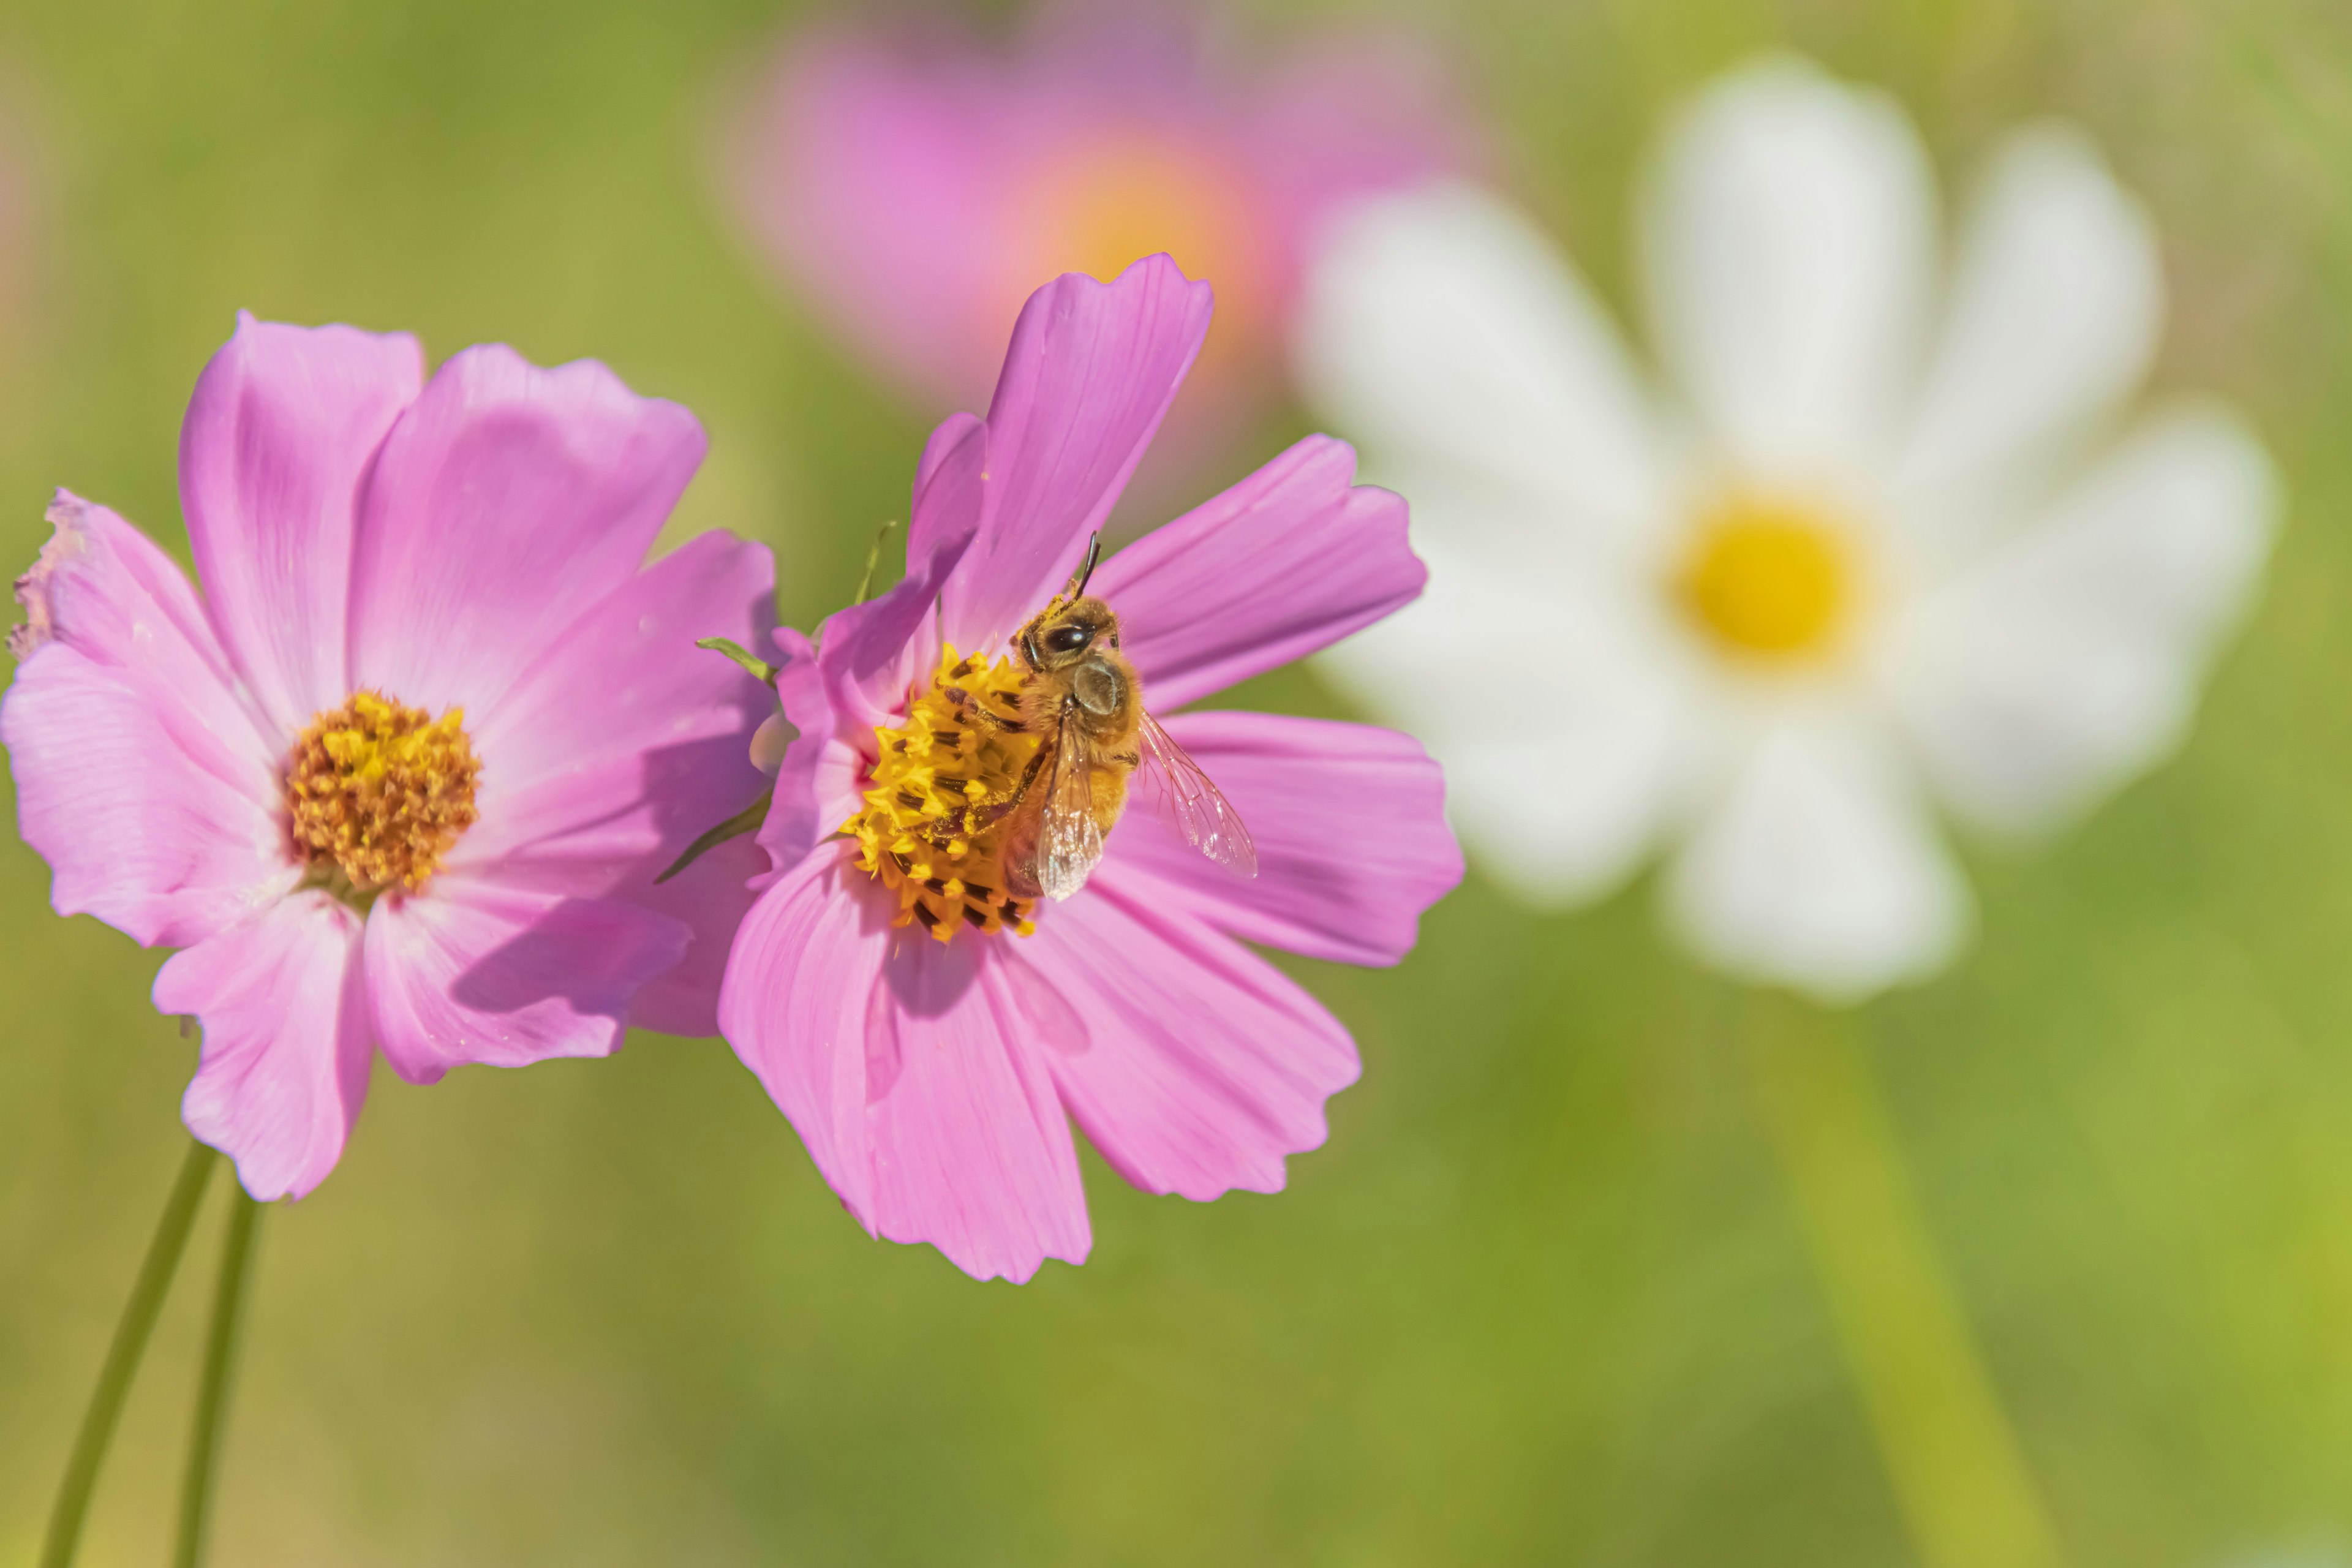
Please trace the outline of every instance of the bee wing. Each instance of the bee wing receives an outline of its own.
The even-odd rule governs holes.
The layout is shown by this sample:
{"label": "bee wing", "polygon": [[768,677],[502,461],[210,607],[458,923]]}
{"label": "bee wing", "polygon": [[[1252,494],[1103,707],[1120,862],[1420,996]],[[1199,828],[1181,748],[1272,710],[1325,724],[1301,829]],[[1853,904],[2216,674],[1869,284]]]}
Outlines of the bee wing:
{"label": "bee wing", "polygon": [[1254,842],[1238,812],[1200,766],[1147,711],[1139,716],[1145,769],[1160,784],[1163,814],[1184,840],[1216,863],[1245,877],[1256,877],[1258,867]]}
{"label": "bee wing", "polygon": [[1046,896],[1060,901],[1079,890],[1104,853],[1104,834],[1096,818],[1091,764],[1085,745],[1065,735],[1057,748],[1041,814],[1032,868],[1034,882]]}

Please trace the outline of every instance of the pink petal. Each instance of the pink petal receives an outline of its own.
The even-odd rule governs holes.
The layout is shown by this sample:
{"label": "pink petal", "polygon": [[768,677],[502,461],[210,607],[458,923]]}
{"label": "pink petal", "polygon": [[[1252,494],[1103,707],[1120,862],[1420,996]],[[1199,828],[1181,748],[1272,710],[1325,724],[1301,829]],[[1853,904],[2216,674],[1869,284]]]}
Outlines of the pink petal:
{"label": "pink petal", "polygon": [[1101,527],[1177,392],[1207,330],[1213,301],[1209,285],[1189,281],[1165,255],[1137,261],[1110,284],[1067,273],[1034,294],[1021,314],[988,416],[988,491],[980,531],[941,594],[941,636],[961,648],[991,650],[1065,584],[1092,531]]}
{"label": "pink petal", "polygon": [[[836,710],[817,651],[800,632],[782,627],[773,639],[783,658],[774,685],[785,719],[796,731],[775,780],[770,812],[756,839],[777,868],[793,866],[856,809],[859,776],[867,763],[864,749],[873,743],[858,734],[859,714]],[[831,627],[846,610],[825,623]]]}
{"label": "pink petal", "polygon": [[29,651],[0,707],[0,738],[11,753],[21,835],[53,868],[52,902],[61,914],[90,912],[143,944],[194,942],[239,919],[290,879],[290,849],[276,816],[274,764],[250,717],[226,684],[226,661],[184,576],[148,540],[112,513],[61,493],[49,514],[58,531],[19,592],[47,640]]}
{"label": "pink petal", "polygon": [[772,869],[771,858],[752,836],[722,842],[667,882],[623,889],[616,895],[680,922],[693,933],[684,955],[676,966],[645,984],[630,1005],[629,1022],[635,1026],[687,1038],[719,1035],[718,1001],[735,934],[755,901],[758,890],[753,884]]}
{"label": "pink petal", "polygon": [[979,528],[986,496],[988,426],[973,415],[960,412],[948,417],[932,432],[919,460],[910,508],[907,555],[909,578],[922,574],[935,583],[943,582]]}
{"label": "pink petal", "polygon": [[811,855],[768,889],[740,932],[720,1007],[721,1028],[800,1132],[821,1173],[868,1230],[897,1242],[929,1242],[973,1277],[1026,1280],[1047,1256],[1082,1262],[1091,1244],[1071,1135],[1044,1065],[1027,1046],[986,951],[969,942],[946,947],[910,929],[887,925],[888,906],[839,853]]}
{"label": "pink petal", "polygon": [[780,630],[773,639],[784,660],[775,688],[786,719],[798,731],[777,774],[771,813],[759,839],[779,867],[793,864],[856,809],[859,775],[873,758],[876,727],[896,723],[903,713],[909,685],[935,664],[940,644],[936,608],[940,587],[964,555],[978,528],[986,477],[987,429],[970,415],[957,415],[934,430],[919,464],[913,498],[906,576],[883,595],[836,612],[820,628],[824,655],[796,631]]}
{"label": "pink petal", "polygon": [[260,1202],[307,1195],[337,1163],[366,1094],[372,1057],[367,1002],[360,955],[362,920],[357,913],[320,891],[293,893],[265,907],[253,919],[173,955],[156,975],[152,1002],[164,1014],[194,1015],[203,1026],[202,1058],[183,1100],[183,1118],[194,1136],[232,1156],[246,1191]]}
{"label": "pink petal", "polygon": [[631,1000],[643,984],[674,966],[685,952],[689,933],[677,921],[623,900],[572,898],[523,890],[445,872],[420,895],[381,899],[367,921],[365,963],[378,1039],[395,1069],[410,1082],[436,1082],[449,1067],[470,1062],[509,1068],[555,1058],[608,1056],[622,1044]]}
{"label": "pink petal", "polygon": [[485,723],[515,679],[547,652],[582,607],[604,600],[632,575],[702,457],[706,442],[697,420],[678,405],[634,395],[606,367],[590,361],[541,371],[500,344],[469,348],[445,363],[389,436],[362,499],[354,556],[352,612],[352,680],[422,706],[463,705],[470,724]]}
{"label": "pink petal", "polygon": [[743,809],[770,784],[748,758],[750,737],[776,707],[772,693],[724,656],[694,647],[697,638],[720,635],[756,648],[773,626],[773,561],[768,547],[707,531],[635,575],[566,627],[485,721],[468,729],[483,769],[478,803],[481,818],[457,846],[448,862],[453,868],[483,868],[517,855],[570,863],[593,881],[564,884],[572,891],[604,891],[623,877],[646,883],[701,832]]}
{"label": "pink petal", "polygon": [[749,759],[751,737],[776,710],[774,695],[725,658],[693,646],[697,638],[720,635],[756,648],[773,624],[773,563],[769,549],[713,531],[699,536],[640,573],[572,624],[473,738],[483,764],[478,821],[454,849],[447,865],[544,891],[623,898],[681,921],[694,931],[686,959],[638,994],[630,1020],[670,1034],[714,1035],[717,988],[734,931],[752,901],[747,880],[768,867],[748,838],[708,854],[667,884],[654,881],[697,837],[755,802],[772,783]]}
{"label": "pink petal", "polygon": [[936,408],[983,392],[1014,302],[996,298],[1004,212],[992,164],[997,89],[953,69],[932,71],[852,37],[820,33],[790,45],[761,104],[740,129],[730,155],[729,184],[757,238],[815,298],[826,318],[889,374],[926,393]]}
{"label": "pink petal", "polygon": [[1034,937],[1009,944],[1003,984],[1040,1040],[1063,1099],[1088,1138],[1121,1174],[1139,1188],[1204,1202],[1232,1189],[1275,1193],[1285,1184],[1284,1156],[1320,1146],[1327,1134],[1322,1102],[1359,1076],[1358,1054],[1345,1031],[1306,994],[1262,960],[1180,913],[1141,906],[1098,877],[1081,896],[1051,910]]}
{"label": "pink petal", "polygon": [[1438,767],[1409,736],[1370,726],[1249,712],[1178,714],[1166,726],[1238,810],[1258,849],[1259,875],[1248,879],[1213,863],[1176,835],[1159,809],[1158,785],[1145,779],[1112,836],[1098,877],[1139,905],[1177,910],[1242,939],[1335,962],[1377,965],[1395,963],[1415,944],[1419,915],[1461,881],[1463,857],[1444,816],[1444,783]]}
{"label": "pink petal", "polygon": [[1252,121],[1235,133],[1250,153],[1264,195],[1285,314],[1307,250],[1336,210],[1366,197],[1478,169],[1488,163],[1484,128],[1475,124],[1447,69],[1444,49],[1404,30],[1374,32],[1359,22],[1296,49],[1257,89]]}
{"label": "pink petal", "polygon": [[423,351],[409,334],[375,335],[341,325],[310,329],[261,322],[240,311],[236,333],[205,367],[188,407],[180,444],[181,492],[192,548],[219,634],[265,710],[289,731],[347,698],[346,629],[355,509],[362,478],[397,416],[416,397],[423,380]]}
{"label": "pink petal", "polygon": [[1356,456],[1344,442],[1318,435],[1303,440],[1244,481],[1125,549],[1098,569],[1091,589],[1118,612],[1122,647],[1144,679],[1147,699],[1155,709],[1177,708],[1264,670],[1296,661],[1393,612],[1420,594],[1427,574],[1408,545],[1406,503],[1389,490],[1352,484]]}

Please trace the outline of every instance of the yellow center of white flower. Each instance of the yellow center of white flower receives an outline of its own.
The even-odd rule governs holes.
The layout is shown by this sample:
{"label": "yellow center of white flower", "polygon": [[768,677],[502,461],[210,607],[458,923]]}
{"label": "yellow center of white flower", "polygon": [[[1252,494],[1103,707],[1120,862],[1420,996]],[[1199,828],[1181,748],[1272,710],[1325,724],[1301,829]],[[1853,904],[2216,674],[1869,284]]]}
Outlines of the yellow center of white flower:
{"label": "yellow center of white flower", "polygon": [[341,896],[362,903],[394,884],[415,891],[437,870],[441,858],[478,817],[474,796],[480,769],[462,725],[463,710],[452,709],[439,718],[364,689],[338,708],[320,713],[298,739],[287,761],[285,795],[297,849],[308,857],[315,881]]}
{"label": "yellow center of white flower", "polygon": [[898,896],[896,925],[918,922],[943,943],[966,926],[991,933],[1008,927],[1027,936],[1032,905],[1007,893],[1002,863],[1005,820],[1038,749],[1038,738],[1017,728],[1023,676],[1010,659],[964,658],[950,645],[927,686],[914,693],[903,724],[876,729],[879,754],[870,772],[862,809],[841,826],[860,846],[857,865]]}
{"label": "yellow center of white flower", "polygon": [[1773,501],[1737,499],[1719,506],[1702,520],[1675,584],[1683,606],[1725,651],[1738,657],[1781,662],[1816,657],[1832,648],[1851,618],[1856,585],[1852,547],[1847,534],[1815,509]]}

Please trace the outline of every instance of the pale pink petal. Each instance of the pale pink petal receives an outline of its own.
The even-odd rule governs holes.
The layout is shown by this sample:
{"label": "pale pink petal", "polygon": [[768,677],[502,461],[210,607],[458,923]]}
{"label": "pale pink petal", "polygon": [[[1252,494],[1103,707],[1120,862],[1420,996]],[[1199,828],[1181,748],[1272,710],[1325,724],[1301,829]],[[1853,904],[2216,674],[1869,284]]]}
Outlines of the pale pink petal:
{"label": "pale pink petal", "polygon": [[632,998],[644,984],[673,967],[684,953],[690,932],[681,922],[625,900],[567,898],[443,873],[420,895],[381,899],[366,921],[365,963],[377,1037],[394,1068],[412,1083],[436,1081],[449,1067],[467,1063],[511,1067],[555,1058],[607,1056],[622,1044]]}
{"label": "pale pink petal", "polygon": [[1173,716],[1166,726],[1239,812],[1255,844],[1259,871],[1252,879],[1212,862],[1179,836],[1160,808],[1160,789],[1146,773],[1113,834],[1096,881],[1136,904],[1181,909],[1234,936],[1329,961],[1365,964],[1396,963],[1415,943],[1419,915],[1460,881],[1464,859],[1444,816],[1444,783],[1436,764],[1408,736],[1369,726],[1250,712],[1206,712]]}
{"label": "pale pink petal", "polygon": [[810,292],[826,320],[888,374],[922,390],[938,406],[982,393],[1013,311],[996,295],[1005,210],[993,168],[999,150],[990,134],[1004,90],[983,74],[899,57],[887,47],[824,31],[788,44],[764,94],[731,139],[727,174],[739,208],[765,248]]}
{"label": "pale pink petal", "polygon": [[888,926],[889,903],[838,853],[809,856],[765,891],[740,934],[719,1010],[722,1030],[794,1125],[826,1180],[868,1230],[898,1242],[931,1242],[968,1274],[1025,1280],[1047,1256],[1081,1262],[1091,1244],[1071,1135],[1044,1065],[1003,1009],[1003,993],[985,973],[991,955],[972,942],[943,946],[913,929]]}
{"label": "pale pink petal", "polygon": [[259,1201],[302,1196],[315,1188],[337,1163],[366,1095],[372,1056],[367,1000],[360,955],[362,918],[322,891],[304,891],[276,900],[243,923],[173,955],[156,975],[152,1002],[162,1013],[194,1016],[204,1029],[201,1061],[183,1100],[183,1118],[194,1136],[232,1156],[246,1191]]}
{"label": "pale pink petal", "polygon": [[1034,293],[1021,314],[988,416],[987,489],[981,528],[941,594],[941,636],[962,649],[992,650],[1061,587],[1127,482],[1199,350],[1213,309],[1210,286],[1190,281],[1164,255],[1136,262],[1109,285],[1068,273]]}
{"label": "pale pink petal", "polygon": [[409,334],[373,334],[341,325],[312,329],[262,322],[241,311],[236,333],[205,367],[188,407],[180,444],[180,486],[192,549],[215,622],[251,690],[276,723],[292,731],[350,695],[345,639],[355,513],[362,479],[396,417],[417,396],[423,379],[423,351]]}
{"label": "pale pink petal", "polygon": [[1255,172],[1265,212],[1265,244],[1275,266],[1281,303],[1286,308],[1314,235],[1331,216],[1369,196],[1472,169],[1487,162],[1484,132],[1466,110],[1438,47],[1405,30],[1373,32],[1358,20],[1295,49],[1257,88],[1254,120],[1240,132],[1240,161]]}
{"label": "pale pink petal", "polygon": [[776,708],[772,692],[730,659],[695,646],[698,638],[722,635],[749,648],[763,645],[773,624],[773,561],[768,547],[707,531],[631,578],[559,634],[492,714],[468,731],[483,771],[478,800],[480,818],[453,850],[449,866],[478,869],[515,856],[608,869],[594,888],[567,883],[572,891],[604,891],[625,868],[648,880],[706,829],[744,809],[770,783],[748,758],[751,735]]}
{"label": "pale pink petal", "polygon": [[704,453],[704,435],[691,414],[675,404],[635,396],[605,366],[588,361],[541,371],[500,344],[467,348],[444,364],[389,436],[362,495],[353,560],[351,679],[405,702],[464,706],[470,723],[485,723],[516,679],[545,653],[583,606],[603,600],[633,574]]}
{"label": "pale pink petal", "polygon": [[50,512],[58,531],[19,592],[47,642],[30,648],[0,707],[0,739],[10,750],[21,835],[53,868],[52,902],[61,914],[89,912],[144,944],[194,942],[238,920],[286,886],[292,865],[284,830],[277,819],[270,761],[250,718],[226,684],[225,660],[184,577],[151,542],[111,513],[62,495]]}
{"label": "pale pink petal", "polygon": [[1131,902],[1121,890],[1095,884],[1082,896],[1048,910],[1034,937],[1010,944],[1000,984],[1025,1019],[1024,1039],[1035,1042],[1079,1127],[1110,1163],[1139,1188],[1205,1201],[1234,1189],[1275,1193],[1285,1184],[1284,1156],[1319,1147],[1327,1134],[1323,1101],[1359,1077],[1358,1055],[1345,1030],[1296,984],[1239,945],[1178,912]]}
{"label": "pale pink petal", "polygon": [[1154,710],[1181,706],[1248,677],[1301,658],[1395,611],[1420,594],[1426,574],[1408,545],[1406,503],[1387,489],[1354,485],[1355,454],[1345,443],[1318,435],[1303,440],[1246,479],[1105,562],[1090,585],[1119,616],[1122,649],[1135,664]]}

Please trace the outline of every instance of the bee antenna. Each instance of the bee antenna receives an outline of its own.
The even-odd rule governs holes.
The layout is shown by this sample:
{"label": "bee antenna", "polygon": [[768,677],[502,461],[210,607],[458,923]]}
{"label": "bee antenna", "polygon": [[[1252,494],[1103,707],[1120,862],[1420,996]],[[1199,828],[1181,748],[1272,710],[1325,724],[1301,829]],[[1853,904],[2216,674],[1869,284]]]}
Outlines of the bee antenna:
{"label": "bee antenna", "polygon": [[1101,554],[1101,542],[1099,531],[1090,535],[1087,553],[1069,595],[1073,599],[1083,596],[1093,572],[1099,562]]}

